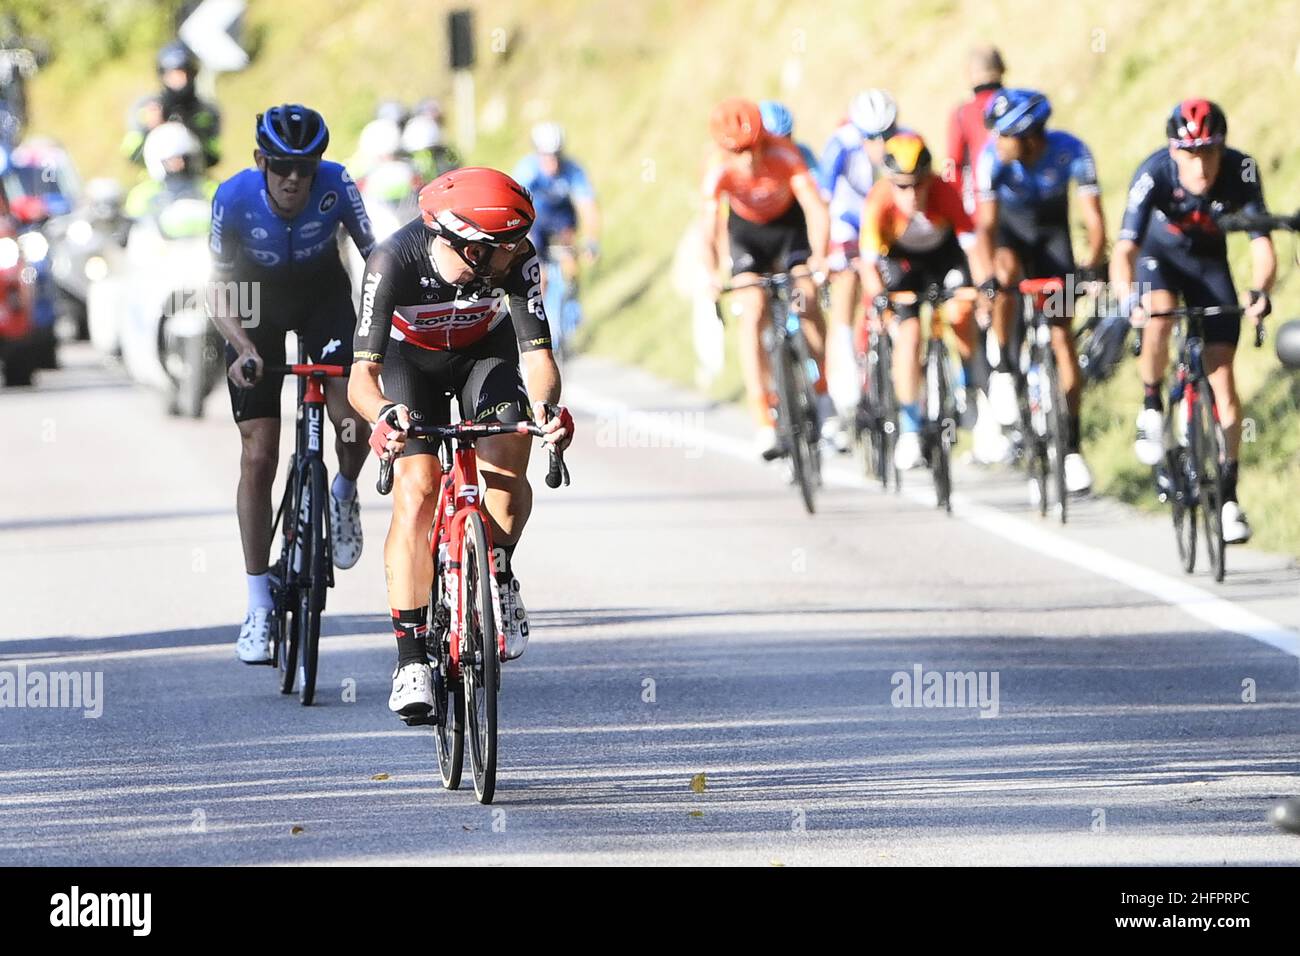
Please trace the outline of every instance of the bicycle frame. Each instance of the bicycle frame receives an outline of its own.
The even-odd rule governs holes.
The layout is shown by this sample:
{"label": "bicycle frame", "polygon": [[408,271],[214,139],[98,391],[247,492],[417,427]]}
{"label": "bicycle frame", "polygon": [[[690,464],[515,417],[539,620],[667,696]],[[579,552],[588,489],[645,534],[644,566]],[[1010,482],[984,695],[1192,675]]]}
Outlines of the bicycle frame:
{"label": "bicycle frame", "polygon": [[[483,521],[489,553],[493,553],[491,522],[483,506],[478,483],[476,454],[472,443],[457,442],[452,462],[443,459],[453,440],[445,438],[438,457],[444,468],[430,543],[437,581],[437,567],[444,545],[446,549],[447,565],[444,576],[450,618],[448,643],[450,648],[449,678],[459,678],[460,643],[464,629],[463,610],[459,603],[460,577],[464,544],[464,525],[471,512],[478,512]],[[503,663],[506,659],[505,632],[499,612],[495,617],[498,656]],[[495,608],[501,606],[497,581],[494,573],[489,583]]]}

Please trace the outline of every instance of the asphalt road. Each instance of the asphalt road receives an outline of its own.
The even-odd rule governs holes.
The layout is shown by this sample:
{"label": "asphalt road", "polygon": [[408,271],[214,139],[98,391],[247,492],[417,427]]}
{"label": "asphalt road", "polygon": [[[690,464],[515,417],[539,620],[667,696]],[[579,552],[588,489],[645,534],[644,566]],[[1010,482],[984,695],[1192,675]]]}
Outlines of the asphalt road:
{"label": "asphalt road", "polygon": [[[588,361],[568,370],[581,434],[570,456],[574,485],[551,492],[536,473],[537,510],[515,561],[534,630],[528,654],[504,668],[499,796],[491,808],[440,787],[431,732],[402,727],[385,708],[394,655],[380,566],[388,503],[374,494],[372,466],[362,482],[367,552],[329,596],[317,707],[277,694],[270,669],[239,665],[232,647],[246,599],[233,508],[238,439],[220,393],[200,423],[166,419],[157,400],[78,347],[35,390],[0,393],[0,672],[102,674],[101,716],[70,708],[0,707],[0,864],[239,864],[424,862],[850,864],[1300,863],[1300,842],[1263,821],[1272,798],[1300,792],[1300,576],[1291,559],[1234,548],[1224,585],[1179,571],[1167,522],[1102,500],[1077,505],[1067,530],[1028,513],[1022,481],[1007,473],[959,469],[957,513],[948,518],[925,502],[926,475],[911,476],[902,498],[865,486],[848,460],[831,466],[818,515],[807,517],[780,469],[749,460],[742,417],[627,371]],[[919,671],[982,674],[989,692],[982,707],[942,694],[925,706],[901,706],[901,680]]]}

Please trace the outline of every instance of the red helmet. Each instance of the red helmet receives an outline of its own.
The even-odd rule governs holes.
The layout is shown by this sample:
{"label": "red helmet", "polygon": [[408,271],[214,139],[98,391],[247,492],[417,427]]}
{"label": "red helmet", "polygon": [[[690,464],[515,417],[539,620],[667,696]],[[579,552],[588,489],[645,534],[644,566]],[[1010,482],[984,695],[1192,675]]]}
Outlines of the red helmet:
{"label": "red helmet", "polygon": [[1167,134],[1172,146],[1182,149],[1221,144],[1226,140],[1227,123],[1225,114],[1217,104],[1205,99],[1187,99],[1176,105],[1172,111],[1167,122]]}
{"label": "red helmet", "polygon": [[738,152],[751,148],[758,143],[762,135],[763,127],[760,108],[756,103],[742,98],[731,98],[721,102],[714,108],[710,120],[710,129],[713,137],[718,144],[729,151]]}
{"label": "red helmet", "polygon": [[528,233],[536,217],[531,197],[527,190],[505,173],[486,167],[466,167],[452,170],[439,176],[422,188],[419,194],[419,205],[425,225],[455,244],[478,242],[496,246],[509,246],[522,240]]}

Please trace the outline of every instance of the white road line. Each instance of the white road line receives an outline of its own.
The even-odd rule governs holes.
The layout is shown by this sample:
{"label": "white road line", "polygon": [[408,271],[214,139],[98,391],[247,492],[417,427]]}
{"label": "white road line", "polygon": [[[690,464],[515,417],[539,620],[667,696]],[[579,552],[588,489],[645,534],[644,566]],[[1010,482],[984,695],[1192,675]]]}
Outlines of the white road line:
{"label": "white road line", "polygon": [[[1014,544],[1091,572],[1146,594],[1220,630],[1249,637],[1300,659],[1300,633],[1185,581],[1167,575],[1094,546],[1082,544],[1029,521],[977,502],[960,493],[953,493],[953,516]],[[625,403],[577,384],[565,386],[566,399],[576,408],[597,416],[620,417],[639,433],[658,436],[667,446],[710,449],[759,467],[747,442],[697,426],[682,424],[687,415],[642,412]],[[830,462],[823,469],[824,484],[859,489],[869,486],[865,479],[847,467]],[[934,506],[933,492],[912,486],[904,489],[905,496],[919,504]]]}

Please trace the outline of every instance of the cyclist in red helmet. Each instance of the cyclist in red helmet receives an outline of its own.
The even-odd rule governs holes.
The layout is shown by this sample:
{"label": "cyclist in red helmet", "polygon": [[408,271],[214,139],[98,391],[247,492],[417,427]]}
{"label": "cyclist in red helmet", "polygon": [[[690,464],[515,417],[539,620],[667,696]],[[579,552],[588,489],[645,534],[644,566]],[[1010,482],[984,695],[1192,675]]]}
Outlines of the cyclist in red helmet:
{"label": "cyclist in red helmet", "polygon": [[[726,230],[732,261],[732,281],[739,286],[763,273],[783,272],[805,264],[810,272],[824,272],[830,227],[829,212],[803,157],[788,139],[774,137],[765,132],[758,103],[737,98],[723,101],[714,110],[710,120],[711,133],[719,149],[705,177],[701,227],[706,266],[718,289],[716,276],[719,259],[719,221],[722,199],[729,202]],[[759,335],[765,295],[760,288],[747,288],[734,294],[741,317],[741,358],[749,404],[758,427],[757,450],[765,459],[780,454],[766,390],[767,358]],[[823,364],[825,327],[811,278],[798,279],[805,337],[819,366]],[[838,428],[822,374],[817,381],[819,411],[825,433],[834,434]]]}
{"label": "cyclist in red helmet", "polygon": [[[1266,214],[1258,163],[1246,154],[1226,146],[1227,120],[1221,107],[1205,99],[1187,99],[1175,105],[1166,122],[1167,143],[1148,157],[1136,171],[1111,262],[1111,284],[1136,322],[1146,313],[1173,310],[1180,296],[1186,305],[1197,307],[1235,305],[1238,298],[1229,266],[1225,236],[1214,220],[1220,214],[1240,211],[1252,214]],[[1252,531],[1237,498],[1238,454],[1241,438],[1241,406],[1232,369],[1241,328],[1241,316],[1219,316],[1205,319],[1204,365],[1211,383],[1226,442],[1222,523],[1225,543],[1245,543]],[[1144,464],[1155,465],[1165,457],[1162,384],[1167,366],[1172,319],[1150,319],[1145,326],[1139,368],[1144,386],[1143,406],[1138,415],[1135,453]],[[1271,310],[1269,294],[1276,275],[1276,254],[1268,232],[1250,232],[1252,283],[1242,303],[1252,323],[1262,323]]]}
{"label": "cyclist in red helmet", "polygon": [[[372,445],[384,455],[396,457],[392,520],[385,545],[387,588],[399,658],[388,707],[405,719],[424,717],[434,706],[425,643],[433,568],[427,540],[442,474],[435,444],[406,437],[413,412],[421,412],[425,426],[451,422],[449,392],[457,397],[460,419],[482,422],[536,420],[547,430],[547,440],[565,448],[573,436],[572,416],[560,405],[560,375],[551,352],[551,334],[542,302],[538,254],[527,236],[536,216],[529,192],[504,173],[480,166],[447,171],[420,190],[420,215],[380,244],[366,262],[348,395],[357,412],[376,424]],[[496,551],[493,557],[501,592],[508,657],[518,657],[528,641],[528,623],[512,568],[513,553],[530,512],[532,496],[526,473],[531,445],[528,436],[502,435],[479,439],[476,449]]]}

